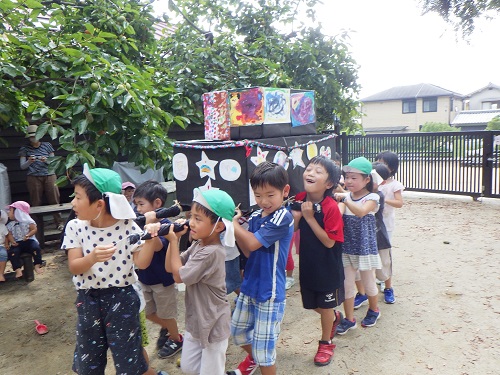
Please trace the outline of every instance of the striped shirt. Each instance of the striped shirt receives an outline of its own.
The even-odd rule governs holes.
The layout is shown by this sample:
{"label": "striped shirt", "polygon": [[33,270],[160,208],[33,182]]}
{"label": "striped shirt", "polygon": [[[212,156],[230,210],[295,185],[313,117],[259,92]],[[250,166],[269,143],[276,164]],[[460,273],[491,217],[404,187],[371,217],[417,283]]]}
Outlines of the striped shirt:
{"label": "striped shirt", "polygon": [[[19,154],[20,157],[25,157],[28,159],[30,156],[41,157],[45,156],[46,157],[53,155],[54,151],[53,146],[48,142],[41,142],[39,147],[35,147],[30,144],[21,147]],[[31,163],[28,167],[28,175],[35,176],[47,176],[55,173],[49,173],[48,168],[48,163],[37,159],[35,162]]]}

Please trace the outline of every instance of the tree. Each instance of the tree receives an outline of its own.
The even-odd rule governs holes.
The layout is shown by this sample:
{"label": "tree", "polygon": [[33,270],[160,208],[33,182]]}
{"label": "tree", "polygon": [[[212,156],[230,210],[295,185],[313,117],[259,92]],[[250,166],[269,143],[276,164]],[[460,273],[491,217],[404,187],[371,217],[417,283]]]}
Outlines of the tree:
{"label": "tree", "polygon": [[453,127],[446,123],[427,122],[421,127],[420,132],[453,132],[460,131],[460,128]]}
{"label": "tree", "polygon": [[[355,122],[357,102],[353,99],[358,91],[356,65],[350,54],[346,34],[333,38],[322,35],[319,27],[307,27],[295,20],[305,14],[314,21],[314,6],[318,0],[239,1],[235,0],[190,0],[170,1],[172,8],[183,16],[173,30],[158,41],[154,38],[152,26],[156,21],[149,1],[133,0],[50,0],[41,2],[34,0],[2,0],[0,7],[0,128],[13,127],[21,131],[30,123],[38,123],[37,138],[49,133],[52,139],[59,138],[61,148],[69,152],[66,158],[57,158],[54,164],[57,175],[65,174],[78,162],[109,166],[120,157],[146,168],[168,163],[172,153],[171,142],[167,135],[171,125],[185,126],[190,123],[201,123],[203,119],[201,97],[204,92],[223,89],[256,86],[304,88],[316,90],[317,116],[320,126],[327,127],[332,123],[334,111],[346,129],[358,127]],[[204,31],[202,25],[210,25],[211,31]]]}
{"label": "tree", "polygon": [[486,129],[487,130],[500,130],[500,116],[497,116],[492,119],[492,120],[488,122]]}
{"label": "tree", "polygon": [[[41,3],[34,0],[18,1],[5,0],[0,3],[1,17],[0,29],[3,35],[0,39],[0,126],[5,127],[13,126],[21,131],[29,122],[38,124],[37,138],[49,133],[53,140],[58,136],[61,148],[69,152],[68,157],[56,159],[53,165],[58,175],[63,174],[79,162],[109,166],[120,156],[145,168],[165,162],[170,155],[169,141],[165,134],[173,122],[183,126],[191,120],[159,108],[162,95],[157,89],[155,70],[148,62],[156,53],[156,44],[152,31],[153,18],[151,6],[135,1],[114,0],[70,1],[48,1]],[[175,90],[175,84],[170,83],[171,90]]]}
{"label": "tree", "polygon": [[437,13],[446,21],[454,25],[456,31],[461,31],[463,36],[466,37],[470,35],[474,30],[476,20],[482,17],[490,17],[490,15],[496,15],[500,10],[500,2],[497,0],[423,0],[423,7],[424,13],[433,12]]}

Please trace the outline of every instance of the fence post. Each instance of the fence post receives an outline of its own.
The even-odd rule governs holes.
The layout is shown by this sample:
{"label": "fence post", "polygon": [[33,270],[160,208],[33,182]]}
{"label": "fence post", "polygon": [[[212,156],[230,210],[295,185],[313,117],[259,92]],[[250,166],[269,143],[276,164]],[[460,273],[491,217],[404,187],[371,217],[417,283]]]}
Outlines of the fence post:
{"label": "fence post", "polygon": [[482,179],[483,183],[482,190],[482,196],[491,197],[493,192],[492,187],[493,163],[494,162],[490,161],[493,155],[493,136],[494,136],[493,132],[485,131],[482,136],[483,137],[482,146],[483,144],[482,153]]}

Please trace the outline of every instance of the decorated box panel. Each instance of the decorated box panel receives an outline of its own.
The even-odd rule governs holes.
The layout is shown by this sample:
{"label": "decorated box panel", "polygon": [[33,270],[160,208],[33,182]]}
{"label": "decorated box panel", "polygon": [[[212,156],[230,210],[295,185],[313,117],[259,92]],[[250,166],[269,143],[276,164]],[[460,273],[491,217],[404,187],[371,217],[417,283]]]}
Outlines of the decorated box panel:
{"label": "decorated box panel", "polygon": [[203,94],[205,121],[205,139],[216,140],[228,140],[272,138],[283,136],[310,134],[316,134],[316,120],[314,91],[306,90],[296,90],[285,88],[274,88],[252,87],[253,88],[236,89],[225,91],[217,91]]}
{"label": "decorated box panel", "polygon": [[214,140],[230,140],[230,122],[227,102],[228,102],[228,91],[213,91],[215,92],[204,93],[202,97],[204,110],[204,121],[205,139]]}
{"label": "decorated box panel", "polygon": [[177,199],[184,204],[189,204],[193,197],[193,189],[198,188],[204,189],[217,188],[225,190],[232,196],[236,204],[240,203],[242,210],[246,211],[256,204],[249,183],[249,177],[257,165],[264,161],[272,161],[283,166],[288,171],[291,188],[291,195],[295,195],[303,189],[302,175],[310,159],[321,154],[331,158],[335,151],[334,135],[303,135],[305,136],[282,137],[248,141],[229,141],[225,142],[207,141],[200,141],[178,142],[174,143],[173,173],[176,181]]}

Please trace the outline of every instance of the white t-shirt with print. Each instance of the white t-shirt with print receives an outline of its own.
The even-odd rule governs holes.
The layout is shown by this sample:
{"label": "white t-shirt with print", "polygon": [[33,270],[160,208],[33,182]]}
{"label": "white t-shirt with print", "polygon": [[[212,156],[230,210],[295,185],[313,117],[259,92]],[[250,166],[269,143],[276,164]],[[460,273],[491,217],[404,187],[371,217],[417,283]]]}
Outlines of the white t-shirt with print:
{"label": "white t-shirt with print", "polygon": [[89,221],[83,221],[78,219],[74,219],[69,222],[66,228],[62,249],[81,248],[84,256],[88,254],[98,245],[107,245],[114,242],[117,243],[117,248],[111,260],[104,262],[99,262],[95,264],[83,274],[74,275],[73,279],[76,289],[91,289],[89,288],[102,289],[112,287],[123,287],[135,284],[138,280],[134,267],[132,253],[138,250],[141,242],[133,245],[129,245],[126,239],[129,235],[142,232],[133,220],[120,220],[115,224],[106,228],[99,228],[91,226]]}

